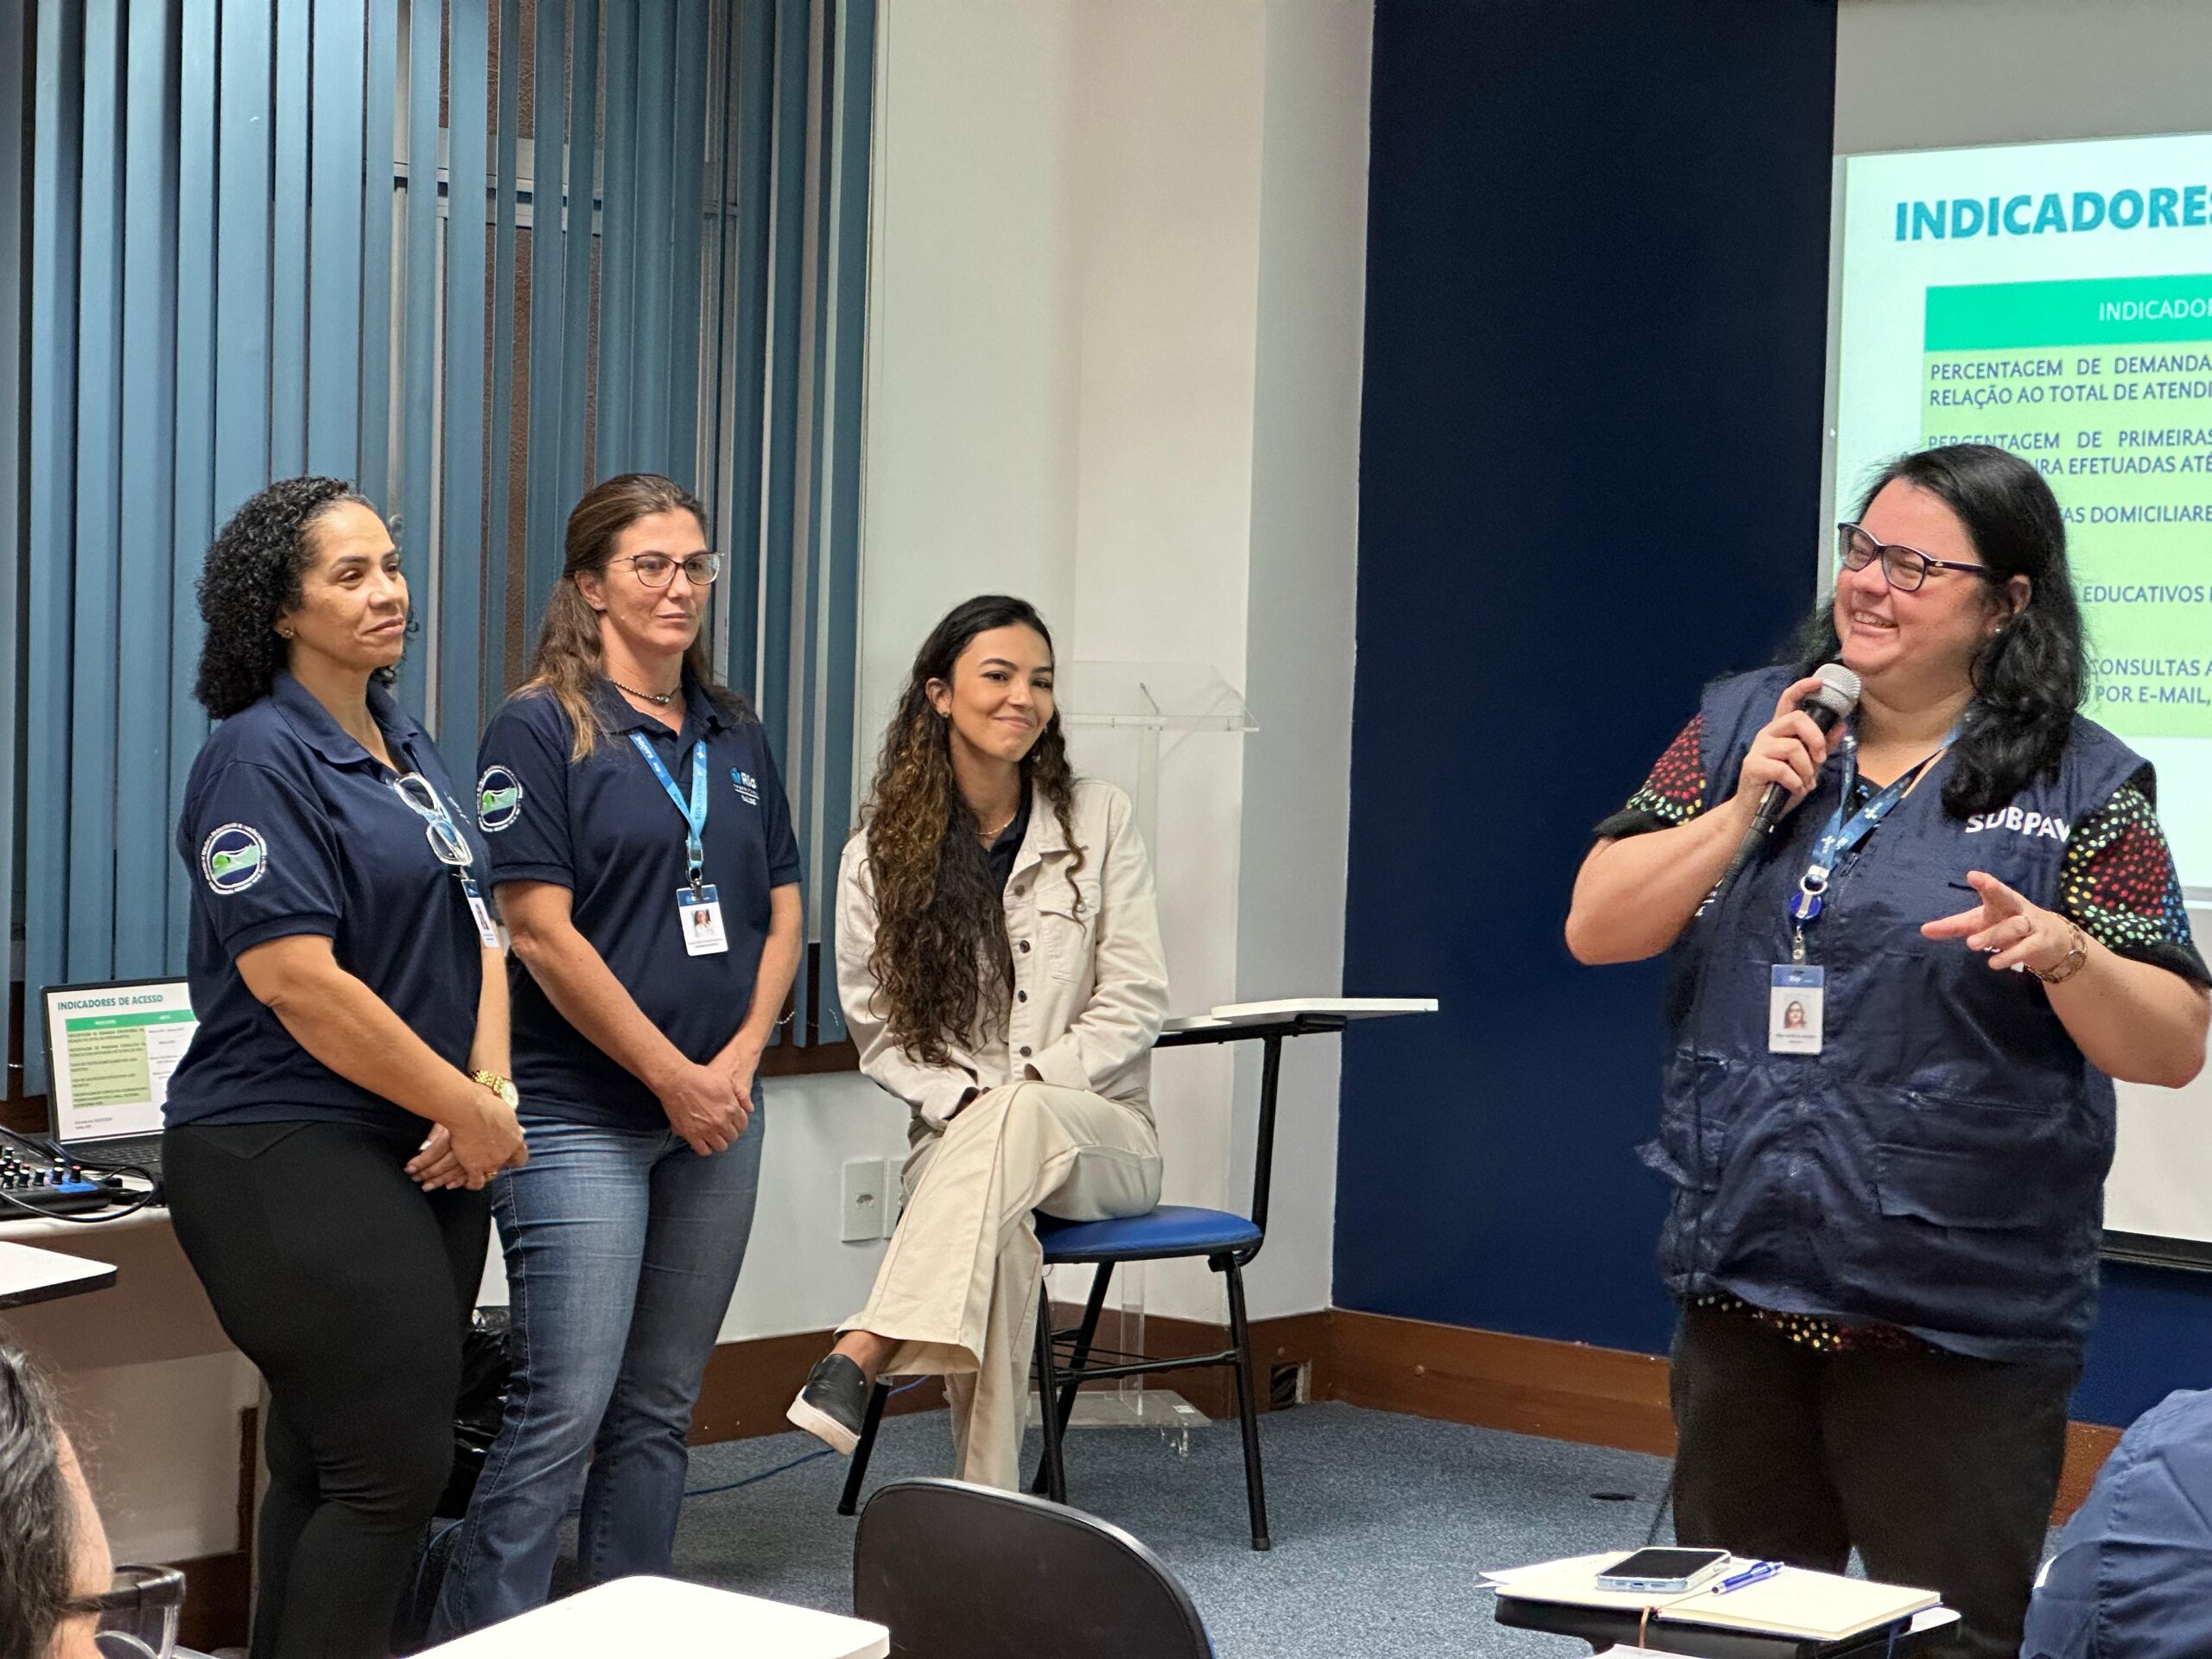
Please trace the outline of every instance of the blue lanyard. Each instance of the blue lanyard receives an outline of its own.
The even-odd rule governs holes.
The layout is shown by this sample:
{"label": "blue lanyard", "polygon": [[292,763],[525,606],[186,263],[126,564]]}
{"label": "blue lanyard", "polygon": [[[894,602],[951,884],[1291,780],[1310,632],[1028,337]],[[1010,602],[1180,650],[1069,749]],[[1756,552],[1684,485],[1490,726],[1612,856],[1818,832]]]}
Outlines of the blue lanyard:
{"label": "blue lanyard", "polygon": [[631,739],[658,779],[664,791],[684,817],[687,824],[686,849],[689,881],[695,896],[700,893],[703,880],[703,852],[702,836],[709,811],[707,746],[703,738],[696,742],[691,759],[690,792],[688,803],[645,734],[632,731]]}
{"label": "blue lanyard", "polygon": [[1885,787],[1856,812],[1846,817],[1856,784],[1856,739],[1847,733],[1842,741],[1843,770],[1840,797],[1816,843],[1808,866],[1786,904],[1786,912],[1793,923],[1792,963],[1802,963],[1805,959],[1804,931],[1824,910],[1824,896],[1835,869],[1874,830],[1956,738],[1955,728],[1939,749]]}

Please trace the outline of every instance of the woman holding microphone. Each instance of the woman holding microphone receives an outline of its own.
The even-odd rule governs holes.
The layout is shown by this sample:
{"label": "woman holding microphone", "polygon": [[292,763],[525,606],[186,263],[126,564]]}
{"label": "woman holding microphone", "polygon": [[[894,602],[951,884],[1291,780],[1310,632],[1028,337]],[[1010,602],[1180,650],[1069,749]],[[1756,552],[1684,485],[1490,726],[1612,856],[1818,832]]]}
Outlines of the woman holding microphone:
{"label": "woman holding microphone", "polygon": [[308,477],[273,483],[243,505],[210,547],[198,592],[207,630],[195,694],[219,725],[192,766],[176,845],[194,883],[188,972],[199,1027],[167,1088],[163,1162],[173,1225],[227,1334],[268,1381],[268,1491],[260,1511],[254,1659],[384,1656],[423,1528],[450,1472],[462,1335],[485,1264],[488,1179],[525,1156],[509,1081],[506,980],[484,891],[488,857],[434,745],[385,690],[406,639],[410,596],[389,532],[372,506],[340,480]]}
{"label": "woman holding microphone", "polygon": [[[1855,1545],[1873,1577],[1934,1587],[1964,1616],[1960,1652],[2013,1656],[2062,1464],[2067,1407],[2093,1318],[2102,1183],[2113,1154],[2113,1078],[2178,1086],[2203,1064],[2209,983],[2154,811],[2151,766],[2078,713],[2086,666],[2059,506],[2033,466],[1993,447],[1958,444],[1904,456],[1885,469],[1840,537],[1834,597],[1807,623],[1797,666],[1721,679],[1624,810],[1605,822],[1578,880],[1566,933],[1578,959],[1601,963],[1675,953],[1662,1124],[1644,1160],[1674,1185],[1661,1255],[1681,1313],[1674,1347],[1677,1535],[1684,1542],[1840,1572]],[[1810,667],[1838,659],[1863,683],[1855,718],[1826,733],[1799,705],[1818,688]],[[1708,899],[1770,785],[1792,810],[1739,874]]]}
{"label": "woman holding microphone", "polygon": [[578,1550],[585,1581],[671,1572],[692,1408],[738,1276],[753,1217],[763,1131],[756,1068],[791,988],[801,949],[798,855],[778,772],[763,729],[736,695],[715,682],[699,632],[721,556],[707,547],[699,502],[666,477],[626,474],[596,485],[569,518],[565,568],[548,604],[530,680],[491,721],[480,750],[479,823],[491,843],[498,898],[512,939],[516,1058],[531,1163],[494,1190],[519,1356],[509,1402],[443,1580],[433,1636],[444,1640],[544,1602],[569,1499],[588,1458]]}
{"label": "woman holding microphone", "polygon": [[1166,1017],[1166,988],[1149,865],[1128,797],[1111,785],[1071,772],[1053,696],[1053,647],[1041,617],[1020,599],[985,595],[956,607],[925,640],[886,735],[862,830],[848,842],[841,866],[836,929],[840,996],[867,1074],[911,1110],[905,1207],[867,1306],[850,1319],[786,1413],[791,1421],[847,1455],[855,1448],[868,1389],[878,1374],[944,1374],[962,1478],[1007,1490],[1016,1486],[1042,1256],[1031,1212],[1083,1221],[1144,1213],[1159,1202],[1161,1160],[1148,1096],[1150,1050]]}

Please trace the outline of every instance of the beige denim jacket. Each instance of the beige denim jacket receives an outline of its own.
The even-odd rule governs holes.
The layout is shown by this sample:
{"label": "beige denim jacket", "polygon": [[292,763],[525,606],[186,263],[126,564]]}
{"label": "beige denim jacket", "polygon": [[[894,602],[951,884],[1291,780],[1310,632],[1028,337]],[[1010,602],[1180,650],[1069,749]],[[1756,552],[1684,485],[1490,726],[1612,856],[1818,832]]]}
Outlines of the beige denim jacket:
{"label": "beige denim jacket", "polygon": [[1004,894],[1006,927],[1014,954],[1016,988],[1004,1029],[973,1046],[954,1046],[949,1067],[915,1063],[888,1035],[868,963],[876,936],[876,916],[864,833],[855,833],[844,849],[839,874],[836,942],[840,995],[865,1074],[912,1108],[922,1129],[939,1131],[968,1092],[1027,1077],[1096,1093],[1148,1112],[1150,1052],[1167,1014],[1167,990],[1152,873],[1128,795],[1109,782],[1081,779],[1073,790],[1072,828],[1085,857],[1079,871],[1057,816],[1042,800],[1036,804]]}

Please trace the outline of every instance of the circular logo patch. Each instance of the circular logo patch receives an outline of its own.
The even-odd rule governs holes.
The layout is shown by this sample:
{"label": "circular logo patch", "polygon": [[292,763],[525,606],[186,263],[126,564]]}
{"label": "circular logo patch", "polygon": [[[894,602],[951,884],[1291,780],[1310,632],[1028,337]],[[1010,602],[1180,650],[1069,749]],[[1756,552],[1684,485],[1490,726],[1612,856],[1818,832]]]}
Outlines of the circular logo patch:
{"label": "circular logo patch", "polygon": [[519,815],[524,796],[523,786],[512,772],[501,766],[488,767],[477,782],[479,828],[486,833],[497,833],[510,826]]}
{"label": "circular logo patch", "polygon": [[263,836],[251,827],[234,823],[221,826],[204,841],[200,858],[204,877],[211,891],[222,895],[234,894],[252,886],[266,873],[268,848]]}

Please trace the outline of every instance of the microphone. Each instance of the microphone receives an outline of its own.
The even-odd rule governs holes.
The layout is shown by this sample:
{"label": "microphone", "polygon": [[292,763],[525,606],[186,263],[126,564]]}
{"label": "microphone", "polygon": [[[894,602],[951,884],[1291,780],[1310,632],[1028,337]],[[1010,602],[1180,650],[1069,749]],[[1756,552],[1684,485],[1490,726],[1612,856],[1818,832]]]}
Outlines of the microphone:
{"label": "microphone", "polygon": [[[1826,734],[1854,711],[1861,693],[1859,676],[1839,663],[1827,663],[1816,671],[1821,686],[1802,701],[1799,707]],[[1767,785],[1753,822],[1745,832],[1715,891],[1726,887],[1753,858],[1780,819],[1789,795],[1786,788],[1779,783]]]}

